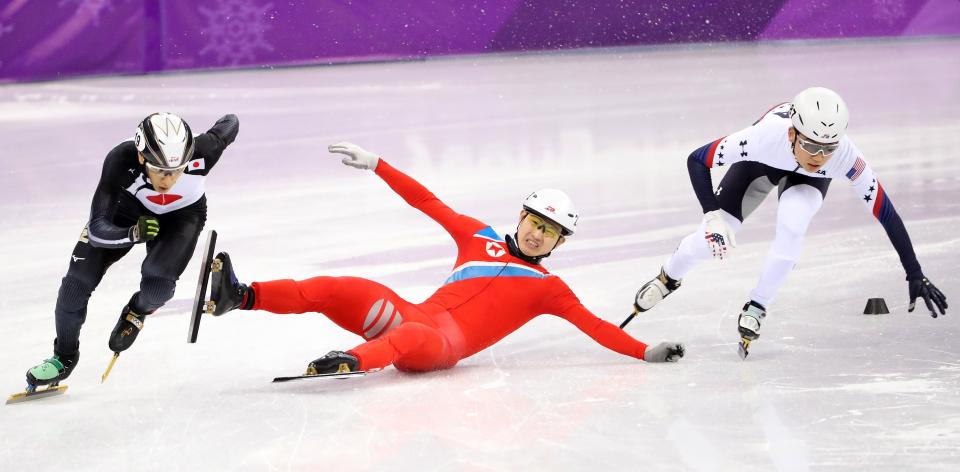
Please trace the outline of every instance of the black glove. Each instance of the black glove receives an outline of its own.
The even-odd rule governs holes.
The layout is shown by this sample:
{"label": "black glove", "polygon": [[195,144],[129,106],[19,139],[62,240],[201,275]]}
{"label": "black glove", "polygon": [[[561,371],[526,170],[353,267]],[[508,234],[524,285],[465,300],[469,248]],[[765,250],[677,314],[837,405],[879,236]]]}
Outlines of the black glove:
{"label": "black glove", "polygon": [[230,145],[236,138],[239,131],[239,121],[237,116],[233,114],[228,114],[220,118],[209,131],[213,133],[222,140],[225,146]]}
{"label": "black glove", "polygon": [[922,298],[934,319],[938,316],[936,309],[939,309],[941,315],[945,315],[948,307],[945,295],[925,277],[918,279],[909,280],[909,296],[910,298],[908,311],[913,312],[915,307],[915,303],[918,296]]}
{"label": "black glove", "polygon": [[129,231],[130,240],[135,243],[140,243],[152,240],[159,234],[159,222],[155,217],[149,216],[141,216],[138,220],[137,224],[131,227]]}

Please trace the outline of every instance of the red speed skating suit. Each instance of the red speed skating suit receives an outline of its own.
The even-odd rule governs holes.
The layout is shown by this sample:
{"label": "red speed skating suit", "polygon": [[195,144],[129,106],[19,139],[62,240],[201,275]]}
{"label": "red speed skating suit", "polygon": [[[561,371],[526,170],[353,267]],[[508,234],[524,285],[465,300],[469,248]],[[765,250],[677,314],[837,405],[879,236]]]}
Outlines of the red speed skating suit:
{"label": "red speed skating suit", "polygon": [[453,273],[437,291],[424,302],[416,304],[406,301],[384,285],[366,279],[351,277],[317,277],[301,281],[285,280],[252,283],[256,301],[253,308],[278,313],[321,312],[341,327],[364,338],[366,342],[350,350],[360,361],[359,369],[379,369],[392,364],[401,371],[425,371],[450,368],[459,361],[490,346],[540,314],[553,314],[567,320],[603,346],[622,354],[642,359],[647,345],[630,336],[616,326],[597,317],[584,307],[567,285],[540,265],[528,263],[511,255],[503,238],[482,222],[454,211],[419,183],[380,159],[375,172],[409,204],[438,222],[456,240],[458,254]]}

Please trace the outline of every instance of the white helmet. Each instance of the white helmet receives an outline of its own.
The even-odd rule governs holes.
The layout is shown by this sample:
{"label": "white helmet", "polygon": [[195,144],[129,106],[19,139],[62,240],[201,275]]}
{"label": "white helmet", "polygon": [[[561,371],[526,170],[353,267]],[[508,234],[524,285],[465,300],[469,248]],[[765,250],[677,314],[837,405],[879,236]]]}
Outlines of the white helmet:
{"label": "white helmet", "polygon": [[575,231],[579,215],[571,199],[565,192],[556,189],[547,188],[536,191],[530,194],[524,199],[523,208],[528,211],[550,220],[560,225],[564,236],[572,235]]}
{"label": "white helmet", "polygon": [[841,97],[835,92],[829,89],[821,87],[811,87],[800,92],[793,100],[790,111],[793,127],[805,136],[822,144],[838,143],[845,133],[849,122],[849,112],[847,106]]}
{"label": "white helmet", "polygon": [[184,167],[191,158],[194,151],[194,139],[189,125],[177,115],[170,113],[154,113],[145,118],[138,127],[134,139],[137,150],[142,154],[147,163],[161,169],[175,169]]}

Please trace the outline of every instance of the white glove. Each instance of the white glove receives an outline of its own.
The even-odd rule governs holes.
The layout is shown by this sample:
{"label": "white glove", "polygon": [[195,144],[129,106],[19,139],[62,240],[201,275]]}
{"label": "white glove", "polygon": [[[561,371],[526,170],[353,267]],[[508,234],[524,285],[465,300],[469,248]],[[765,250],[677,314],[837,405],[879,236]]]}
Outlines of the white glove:
{"label": "white glove", "polygon": [[706,213],[703,220],[705,229],[704,235],[706,243],[714,258],[721,259],[728,257],[728,251],[736,247],[736,243],[734,233],[726,221],[721,213],[722,210],[715,210]]}
{"label": "white glove", "polygon": [[648,362],[676,362],[685,355],[685,349],[682,343],[672,342],[662,342],[657,345],[652,347],[648,346],[644,354],[644,360]]}
{"label": "white glove", "polygon": [[377,155],[366,150],[350,142],[341,142],[327,146],[330,153],[338,153],[347,156],[342,159],[342,164],[361,169],[375,170],[380,159]]}

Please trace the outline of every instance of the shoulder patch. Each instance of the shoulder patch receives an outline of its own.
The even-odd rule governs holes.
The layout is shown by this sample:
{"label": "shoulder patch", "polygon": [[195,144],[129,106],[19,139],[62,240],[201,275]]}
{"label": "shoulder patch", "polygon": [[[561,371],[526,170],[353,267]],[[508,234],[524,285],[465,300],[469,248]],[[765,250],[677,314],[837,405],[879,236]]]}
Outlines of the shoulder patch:
{"label": "shoulder patch", "polygon": [[865,162],[862,158],[858,156],[854,164],[851,169],[847,172],[846,176],[849,180],[853,181],[857,180],[863,171],[865,167]]}
{"label": "shoulder patch", "polygon": [[185,169],[187,173],[196,172],[206,170],[205,161],[203,158],[195,158],[188,162],[186,169]]}
{"label": "shoulder patch", "polygon": [[491,227],[488,226],[474,234],[474,237],[500,242],[505,242],[504,238],[496,233]]}

